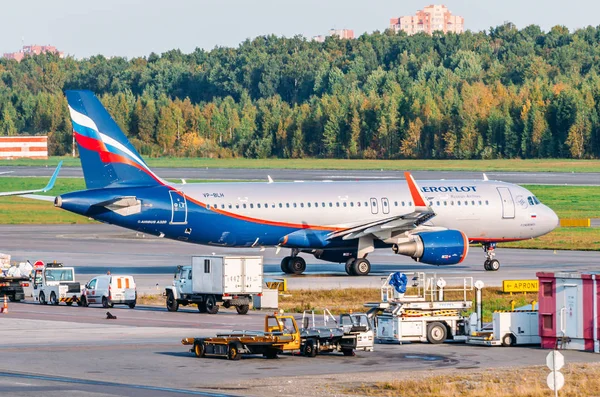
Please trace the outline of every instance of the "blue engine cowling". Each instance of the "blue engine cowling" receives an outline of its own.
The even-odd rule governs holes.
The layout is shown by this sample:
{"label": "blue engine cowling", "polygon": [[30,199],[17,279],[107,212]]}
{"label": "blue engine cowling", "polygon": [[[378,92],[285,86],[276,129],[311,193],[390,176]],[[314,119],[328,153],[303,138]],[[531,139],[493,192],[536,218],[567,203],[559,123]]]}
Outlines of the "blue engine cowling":
{"label": "blue engine cowling", "polygon": [[444,231],[424,232],[414,236],[414,241],[398,244],[393,246],[393,251],[398,254],[410,256],[418,262],[434,265],[452,265],[462,262],[466,257],[468,253],[469,244],[467,236],[463,232],[456,230],[446,230]]}

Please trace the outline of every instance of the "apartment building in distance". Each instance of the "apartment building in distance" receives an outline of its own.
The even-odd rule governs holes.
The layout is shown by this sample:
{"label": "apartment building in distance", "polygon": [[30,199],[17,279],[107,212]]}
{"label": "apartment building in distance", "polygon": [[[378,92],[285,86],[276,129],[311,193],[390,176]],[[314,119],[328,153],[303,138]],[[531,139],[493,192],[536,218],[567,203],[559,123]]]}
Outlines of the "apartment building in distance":
{"label": "apartment building in distance", "polygon": [[342,39],[354,39],[354,31],[350,29],[330,29],[329,33],[326,35],[322,35],[314,36],[312,39],[313,41],[324,42],[326,38],[327,37],[332,36],[336,36]]}
{"label": "apartment building in distance", "polygon": [[462,33],[464,30],[464,18],[457,15],[452,15],[445,5],[429,5],[422,10],[418,10],[415,15],[398,17],[390,19],[390,28],[396,32],[403,31],[410,35],[418,33],[426,33],[431,35],[435,31],[442,31],[445,33]]}
{"label": "apartment building in distance", "polygon": [[13,59],[19,62],[26,56],[31,55],[37,55],[45,53],[52,53],[57,54],[60,58],[64,58],[64,52],[58,51],[55,46],[45,45],[32,45],[28,46],[24,46],[20,51],[9,53],[4,53],[3,57],[7,59]]}

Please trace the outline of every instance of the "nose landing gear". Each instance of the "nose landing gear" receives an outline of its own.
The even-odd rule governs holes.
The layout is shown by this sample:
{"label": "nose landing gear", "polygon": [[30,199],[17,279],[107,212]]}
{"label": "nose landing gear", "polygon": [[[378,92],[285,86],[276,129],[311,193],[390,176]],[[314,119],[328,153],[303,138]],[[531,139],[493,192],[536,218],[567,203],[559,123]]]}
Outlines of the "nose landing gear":
{"label": "nose landing gear", "polygon": [[482,247],[486,255],[486,259],[484,263],[484,269],[487,271],[495,271],[499,270],[500,266],[500,262],[494,258],[495,254],[496,243],[482,243]]}

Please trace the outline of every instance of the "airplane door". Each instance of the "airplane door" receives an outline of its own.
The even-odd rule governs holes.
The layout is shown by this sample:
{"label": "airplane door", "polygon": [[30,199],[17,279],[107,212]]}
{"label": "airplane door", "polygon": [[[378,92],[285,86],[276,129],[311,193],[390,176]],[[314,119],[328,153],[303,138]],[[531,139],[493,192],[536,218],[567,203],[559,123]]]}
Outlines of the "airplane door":
{"label": "airplane door", "polygon": [[503,219],[510,219],[515,218],[515,206],[512,195],[509,189],[505,187],[498,187],[497,189],[500,195],[502,202]]}
{"label": "airplane door", "polygon": [[389,202],[387,198],[383,198],[381,199],[382,205],[382,212],[385,214],[389,214],[390,210],[389,206]]}
{"label": "airplane door", "polygon": [[171,224],[187,224],[187,203],[185,197],[180,193],[176,191],[169,191],[170,196],[172,205],[172,215]]}
{"label": "airplane door", "polygon": [[377,214],[378,212],[378,201],[376,198],[372,198],[370,199],[371,205],[371,210],[372,214]]}

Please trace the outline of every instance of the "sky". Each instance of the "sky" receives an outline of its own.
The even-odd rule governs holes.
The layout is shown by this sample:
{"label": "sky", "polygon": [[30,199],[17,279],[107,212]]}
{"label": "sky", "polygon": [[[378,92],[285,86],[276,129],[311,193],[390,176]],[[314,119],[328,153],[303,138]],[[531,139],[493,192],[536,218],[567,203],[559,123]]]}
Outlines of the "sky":
{"label": "sky", "polygon": [[[25,44],[50,44],[78,59],[94,55],[136,57],[178,49],[188,54],[198,47],[209,50],[217,46],[236,47],[246,39],[268,34],[290,37],[300,34],[308,38],[327,33],[329,29],[353,28],[356,36],[366,32],[383,31],[389,26],[389,18],[412,14],[430,4],[430,0],[182,0],[3,0],[0,27],[0,53],[17,51]],[[521,28],[534,23],[547,32],[554,25],[563,25],[572,30],[590,25],[600,25],[600,1],[580,0],[444,0],[444,4],[455,14],[465,17],[465,30],[482,31],[509,21]]]}

